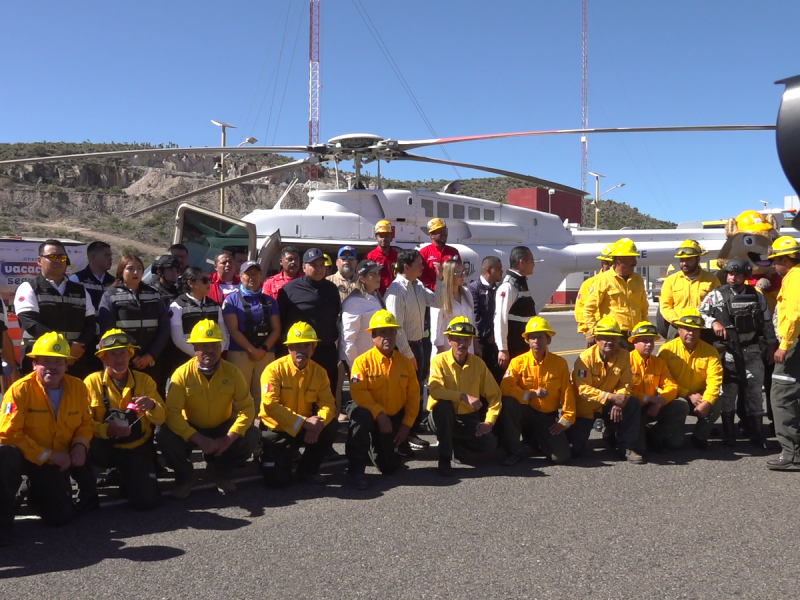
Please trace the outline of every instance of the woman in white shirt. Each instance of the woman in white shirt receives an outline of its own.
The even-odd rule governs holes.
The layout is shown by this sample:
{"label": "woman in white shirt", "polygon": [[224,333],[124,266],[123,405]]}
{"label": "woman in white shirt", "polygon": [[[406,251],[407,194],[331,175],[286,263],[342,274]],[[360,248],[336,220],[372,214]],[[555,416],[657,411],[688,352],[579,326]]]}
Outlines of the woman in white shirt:
{"label": "woman in white shirt", "polygon": [[340,360],[346,360],[351,368],[356,357],[371,349],[373,345],[371,335],[366,332],[371,317],[376,311],[385,307],[383,300],[378,292],[380,285],[380,273],[382,266],[371,260],[362,260],[356,267],[357,288],[346,298],[342,306],[340,325]]}
{"label": "woman in white shirt", "polygon": [[178,280],[178,289],[182,292],[170,305],[170,322],[171,338],[175,346],[181,352],[175,358],[175,369],[195,355],[193,346],[186,342],[194,325],[201,320],[208,319],[216,321],[219,325],[223,335],[223,350],[227,349],[229,336],[223,319],[220,305],[207,296],[210,288],[209,276],[201,269],[189,266]]}
{"label": "woman in white shirt", "polygon": [[[448,347],[444,332],[451,320],[456,317],[462,316],[468,318],[470,323],[475,324],[474,309],[472,296],[465,284],[465,273],[463,264],[459,260],[449,259],[443,264],[443,280],[436,285],[443,285],[445,289],[445,296],[441,308],[431,308],[432,357],[439,353],[446,351]],[[470,348],[470,352],[474,352],[474,341]]]}

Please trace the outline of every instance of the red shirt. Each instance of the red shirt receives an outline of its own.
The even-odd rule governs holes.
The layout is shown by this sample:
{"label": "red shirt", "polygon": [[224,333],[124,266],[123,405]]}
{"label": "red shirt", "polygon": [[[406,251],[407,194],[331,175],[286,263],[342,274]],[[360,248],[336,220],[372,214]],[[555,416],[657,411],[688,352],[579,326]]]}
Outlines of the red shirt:
{"label": "red shirt", "polygon": [[423,272],[419,280],[428,288],[435,291],[436,281],[436,272],[433,264],[438,262],[442,266],[445,261],[451,258],[462,261],[458,250],[446,244],[441,251],[432,243],[420,249],[420,253],[423,259]]}
{"label": "red shirt", "polygon": [[296,279],[302,276],[302,271],[298,270],[297,274],[293,277],[287,277],[282,270],[279,273],[266,279],[262,285],[262,292],[276,300],[279,292],[285,284],[294,279]]}
{"label": "red shirt", "polygon": [[392,265],[396,263],[398,257],[398,253],[396,249],[392,247],[387,255],[385,254],[380,247],[376,247],[366,255],[366,260],[370,260],[382,266],[380,273],[380,293],[382,297],[385,294],[386,290],[393,280]]}
{"label": "red shirt", "polygon": [[[212,272],[209,277],[210,288],[207,296],[216,302],[221,305],[223,303],[225,295],[221,287],[219,276],[216,272]],[[239,286],[240,281],[239,276],[234,274],[233,278],[230,284]]]}

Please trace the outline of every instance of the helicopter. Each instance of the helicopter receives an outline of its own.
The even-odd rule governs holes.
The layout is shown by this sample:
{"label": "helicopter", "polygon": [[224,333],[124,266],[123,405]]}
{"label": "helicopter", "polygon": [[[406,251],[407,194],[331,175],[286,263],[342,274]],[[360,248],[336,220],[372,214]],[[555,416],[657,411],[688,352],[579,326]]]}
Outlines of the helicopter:
{"label": "helicopter", "polygon": [[[530,288],[535,303],[544,305],[568,274],[596,269],[596,257],[606,245],[623,236],[634,240],[640,253],[639,266],[662,265],[672,263],[675,245],[688,237],[700,241],[713,259],[725,242],[725,230],[682,227],[672,230],[576,230],[567,227],[556,214],[443,191],[380,189],[380,162],[415,161],[475,169],[522,180],[555,193],[566,193],[584,198],[588,193],[563,184],[502,169],[428,157],[410,151],[430,146],[502,138],[613,133],[777,130],[778,150],[784,171],[796,190],[800,181],[800,76],[776,82],[786,84],[777,125],[726,125],[574,129],[520,132],[405,141],[369,134],[348,134],[331,138],[327,143],[311,145],[147,149],[29,158],[0,161],[0,166],[69,160],[144,155],[172,155],[180,153],[256,155],[270,153],[307,155],[303,158],[208,185],[126,215],[130,217],[181,201],[176,213],[174,243],[183,243],[189,250],[189,264],[207,269],[221,249],[246,249],[249,259],[258,261],[267,273],[277,270],[281,246],[292,245],[301,253],[312,246],[334,255],[340,246],[351,245],[362,255],[374,248],[374,224],[385,219],[393,225],[395,246],[402,249],[418,248],[428,242],[426,223],[435,216],[444,220],[448,227],[448,243],[459,250],[469,280],[478,277],[481,258],[494,254],[506,264],[514,246],[527,245],[541,263],[532,275]],[[258,209],[238,219],[185,201],[221,188],[333,161],[337,172],[341,161],[352,161],[355,173],[347,189],[320,189],[308,191],[309,203],[306,209],[285,209],[281,206],[284,195],[271,209]],[[378,189],[366,189],[361,170],[364,165],[374,162],[378,164]]]}

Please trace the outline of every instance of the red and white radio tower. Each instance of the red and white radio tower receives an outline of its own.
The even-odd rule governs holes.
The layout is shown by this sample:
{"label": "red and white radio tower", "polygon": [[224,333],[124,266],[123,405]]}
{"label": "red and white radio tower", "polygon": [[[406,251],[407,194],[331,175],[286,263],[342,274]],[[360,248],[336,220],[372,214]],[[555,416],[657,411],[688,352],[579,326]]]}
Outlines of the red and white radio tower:
{"label": "red and white radio tower", "polygon": [[[320,70],[320,0],[310,0],[309,6],[310,18],[309,43],[309,145],[319,144],[319,96],[320,84],[319,80]],[[310,165],[308,169],[309,181],[317,181],[319,177],[318,165]]]}
{"label": "red and white radio tower", "polygon": [[[587,67],[588,60],[587,49],[587,4],[588,0],[582,0],[582,128],[588,129],[588,90]],[[588,140],[585,134],[581,136],[581,189],[586,192],[588,165]]]}

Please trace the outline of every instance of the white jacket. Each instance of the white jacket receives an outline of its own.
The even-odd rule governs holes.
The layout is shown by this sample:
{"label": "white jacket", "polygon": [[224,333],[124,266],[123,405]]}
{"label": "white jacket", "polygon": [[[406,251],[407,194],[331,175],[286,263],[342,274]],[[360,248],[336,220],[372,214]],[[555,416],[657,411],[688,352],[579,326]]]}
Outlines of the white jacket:
{"label": "white jacket", "polygon": [[[462,296],[459,302],[452,302],[452,314],[446,316],[443,314],[444,308],[431,308],[430,314],[431,340],[433,347],[431,357],[437,355],[437,346],[448,346],[444,331],[452,319],[460,316],[467,317],[470,323],[475,324],[474,308],[471,294],[467,289],[466,299]],[[473,347],[470,345],[470,352],[474,352]]]}
{"label": "white jacket", "polygon": [[384,307],[382,302],[377,295],[364,295],[359,291],[355,291],[343,302],[340,323],[340,350],[339,355],[341,360],[346,360],[351,367],[356,357],[370,350],[373,346],[371,334],[366,332],[370,319],[374,313]]}

